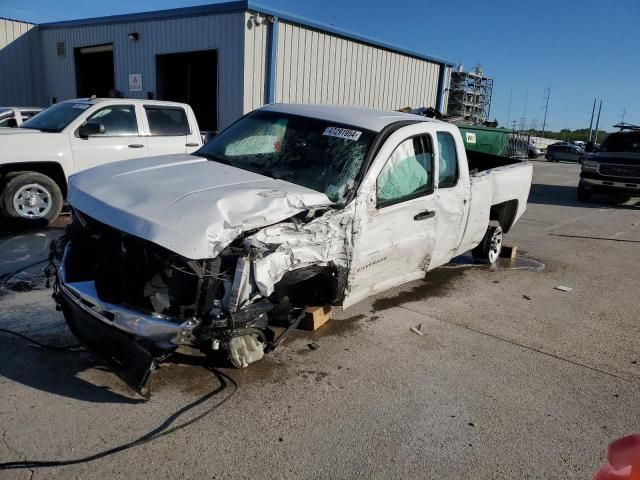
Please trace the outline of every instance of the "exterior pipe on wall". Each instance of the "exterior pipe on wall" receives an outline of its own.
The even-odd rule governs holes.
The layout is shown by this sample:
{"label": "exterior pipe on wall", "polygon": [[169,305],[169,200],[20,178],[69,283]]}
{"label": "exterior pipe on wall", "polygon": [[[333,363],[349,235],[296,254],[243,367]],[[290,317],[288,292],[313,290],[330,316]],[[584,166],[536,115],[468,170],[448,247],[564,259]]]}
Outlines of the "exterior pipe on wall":
{"label": "exterior pipe on wall", "polygon": [[437,94],[436,105],[435,107],[437,111],[441,111],[443,103],[445,88],[445,77],[447,66],[447,64],[441,63],[439,66],[439,72],[437,90]]}
{"label": "exterior pipe on wall", "polygon": [[268,23],[267,54],[267,63],[266,88],[266,103],[268,104],[276,102],[276,74],[278,41],[279,19],[278,17],[273,17],[273,21]]}

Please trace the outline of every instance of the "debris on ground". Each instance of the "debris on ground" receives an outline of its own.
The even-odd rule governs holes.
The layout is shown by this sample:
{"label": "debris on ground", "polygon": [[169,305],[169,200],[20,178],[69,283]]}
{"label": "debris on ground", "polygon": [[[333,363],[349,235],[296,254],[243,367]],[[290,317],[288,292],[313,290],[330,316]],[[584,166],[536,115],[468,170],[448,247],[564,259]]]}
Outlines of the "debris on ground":
{"label": "debris on ground", "polygon": [[531,297],[525,294],[523,294],[522,297],[523,299],[531,301],[529,300],[532,300]]}
{"label": "debris on ground", "polygon": [[420,329],[416,327],[412,327],[411,326],[410,331],[420,336],[424,336],[425,334],[419,330]]}
{"label": "debris on ground", "polygon": [[320,348],[320,345],[318,343],[314,342],[310,343],[309,342],[308,347],[312,350],[316,350]]}
{"label": "debris on ground", "polygon": [[562,285],[559,285],[555,287],[555,289],[566,293],[573,291],[573,288],[571,287],[566,286]]}

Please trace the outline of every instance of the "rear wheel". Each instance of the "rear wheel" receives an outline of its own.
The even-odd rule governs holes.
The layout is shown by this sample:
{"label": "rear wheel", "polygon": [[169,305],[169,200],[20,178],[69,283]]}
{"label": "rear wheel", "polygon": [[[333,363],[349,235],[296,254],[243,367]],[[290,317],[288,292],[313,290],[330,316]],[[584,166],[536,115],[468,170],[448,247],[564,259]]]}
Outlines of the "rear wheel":
{"label": "rear wheel", "polygon": [[35,172],[24,172],[12,176],[4,185],[0,194],[0,209],[5,216],[12,219],[34,222],[43,222],[50,223],[58,217],[63,205],[63,195],[58,185],[48,176]]}
{"label": "rear wheel", "polygon": [[553,162],[555,161],[555,157],[553,155],[549,155],[548,154],[547,159],[549,162]]}
{"label": "rear wheel", "polygon": [[503,243],[503,232],[500,225],[490,225],[481,243],[471,251],[474,258],[487,261],[491,264],[496,263],[500,256]]}

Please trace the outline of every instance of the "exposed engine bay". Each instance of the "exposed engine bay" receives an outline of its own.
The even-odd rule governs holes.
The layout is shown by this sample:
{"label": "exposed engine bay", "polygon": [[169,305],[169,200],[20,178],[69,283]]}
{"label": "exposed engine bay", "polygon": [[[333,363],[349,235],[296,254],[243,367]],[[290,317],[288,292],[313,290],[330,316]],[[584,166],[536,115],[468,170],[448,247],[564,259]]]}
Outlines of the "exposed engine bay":
{"label": "exposed engine bay", "polygon": [[[339,228],[344,233],[349,225],[342,212],[325,208],[319,210],[308,210],[282,223],[243,234],[225,247],[217,257],[210,259],[190,260],[151,242],[122,232],[75,211],[65,234],[52,248],[59,263],[58,281],[55,296],[72,330],[81,340],[90,341],[81,331],[69,308],[69,299],[114,325],[147,353],[151,370],[154,359],[171,352],[181,345],[192,345],[205,353],[222,352],[236,368],[246,367],[279,345],[301,320],[306,306],[339,303],[346,285],[347,235],[336,233]],[[138,374],[119,372],[126,381],[142,392],[149,372],[144,369]],[[104,348],[107,358],[126,370],[132,358],[118,359],[117,354],[122,348]],[[100,352],[99,345],[90,345],[93,350]],[[94,344],[104,343],[102,338],[96,338]],[[272,327],[281,327],[278,335]]]}

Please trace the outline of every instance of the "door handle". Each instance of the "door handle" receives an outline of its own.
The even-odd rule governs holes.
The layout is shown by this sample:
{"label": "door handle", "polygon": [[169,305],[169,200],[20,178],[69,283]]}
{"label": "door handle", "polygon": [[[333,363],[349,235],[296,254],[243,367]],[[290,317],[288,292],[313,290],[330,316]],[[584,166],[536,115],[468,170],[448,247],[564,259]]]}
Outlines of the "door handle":
{"label": "door handle", "polygon": [[435,211],[432,211],[426,210],[424,211],[419,213],[414,216],[414,220],[417,221],[425,220],[431,218],[435,217]]}
{"label": "door handle", "polygon": [[142,144],[131,144],[127,146],[130,148],[144,148],[144,145]]}
{"label": "door handle", "polygon": [[186,147],[197,147],[201,144],[197,143],[188,143],[187,142]]}

